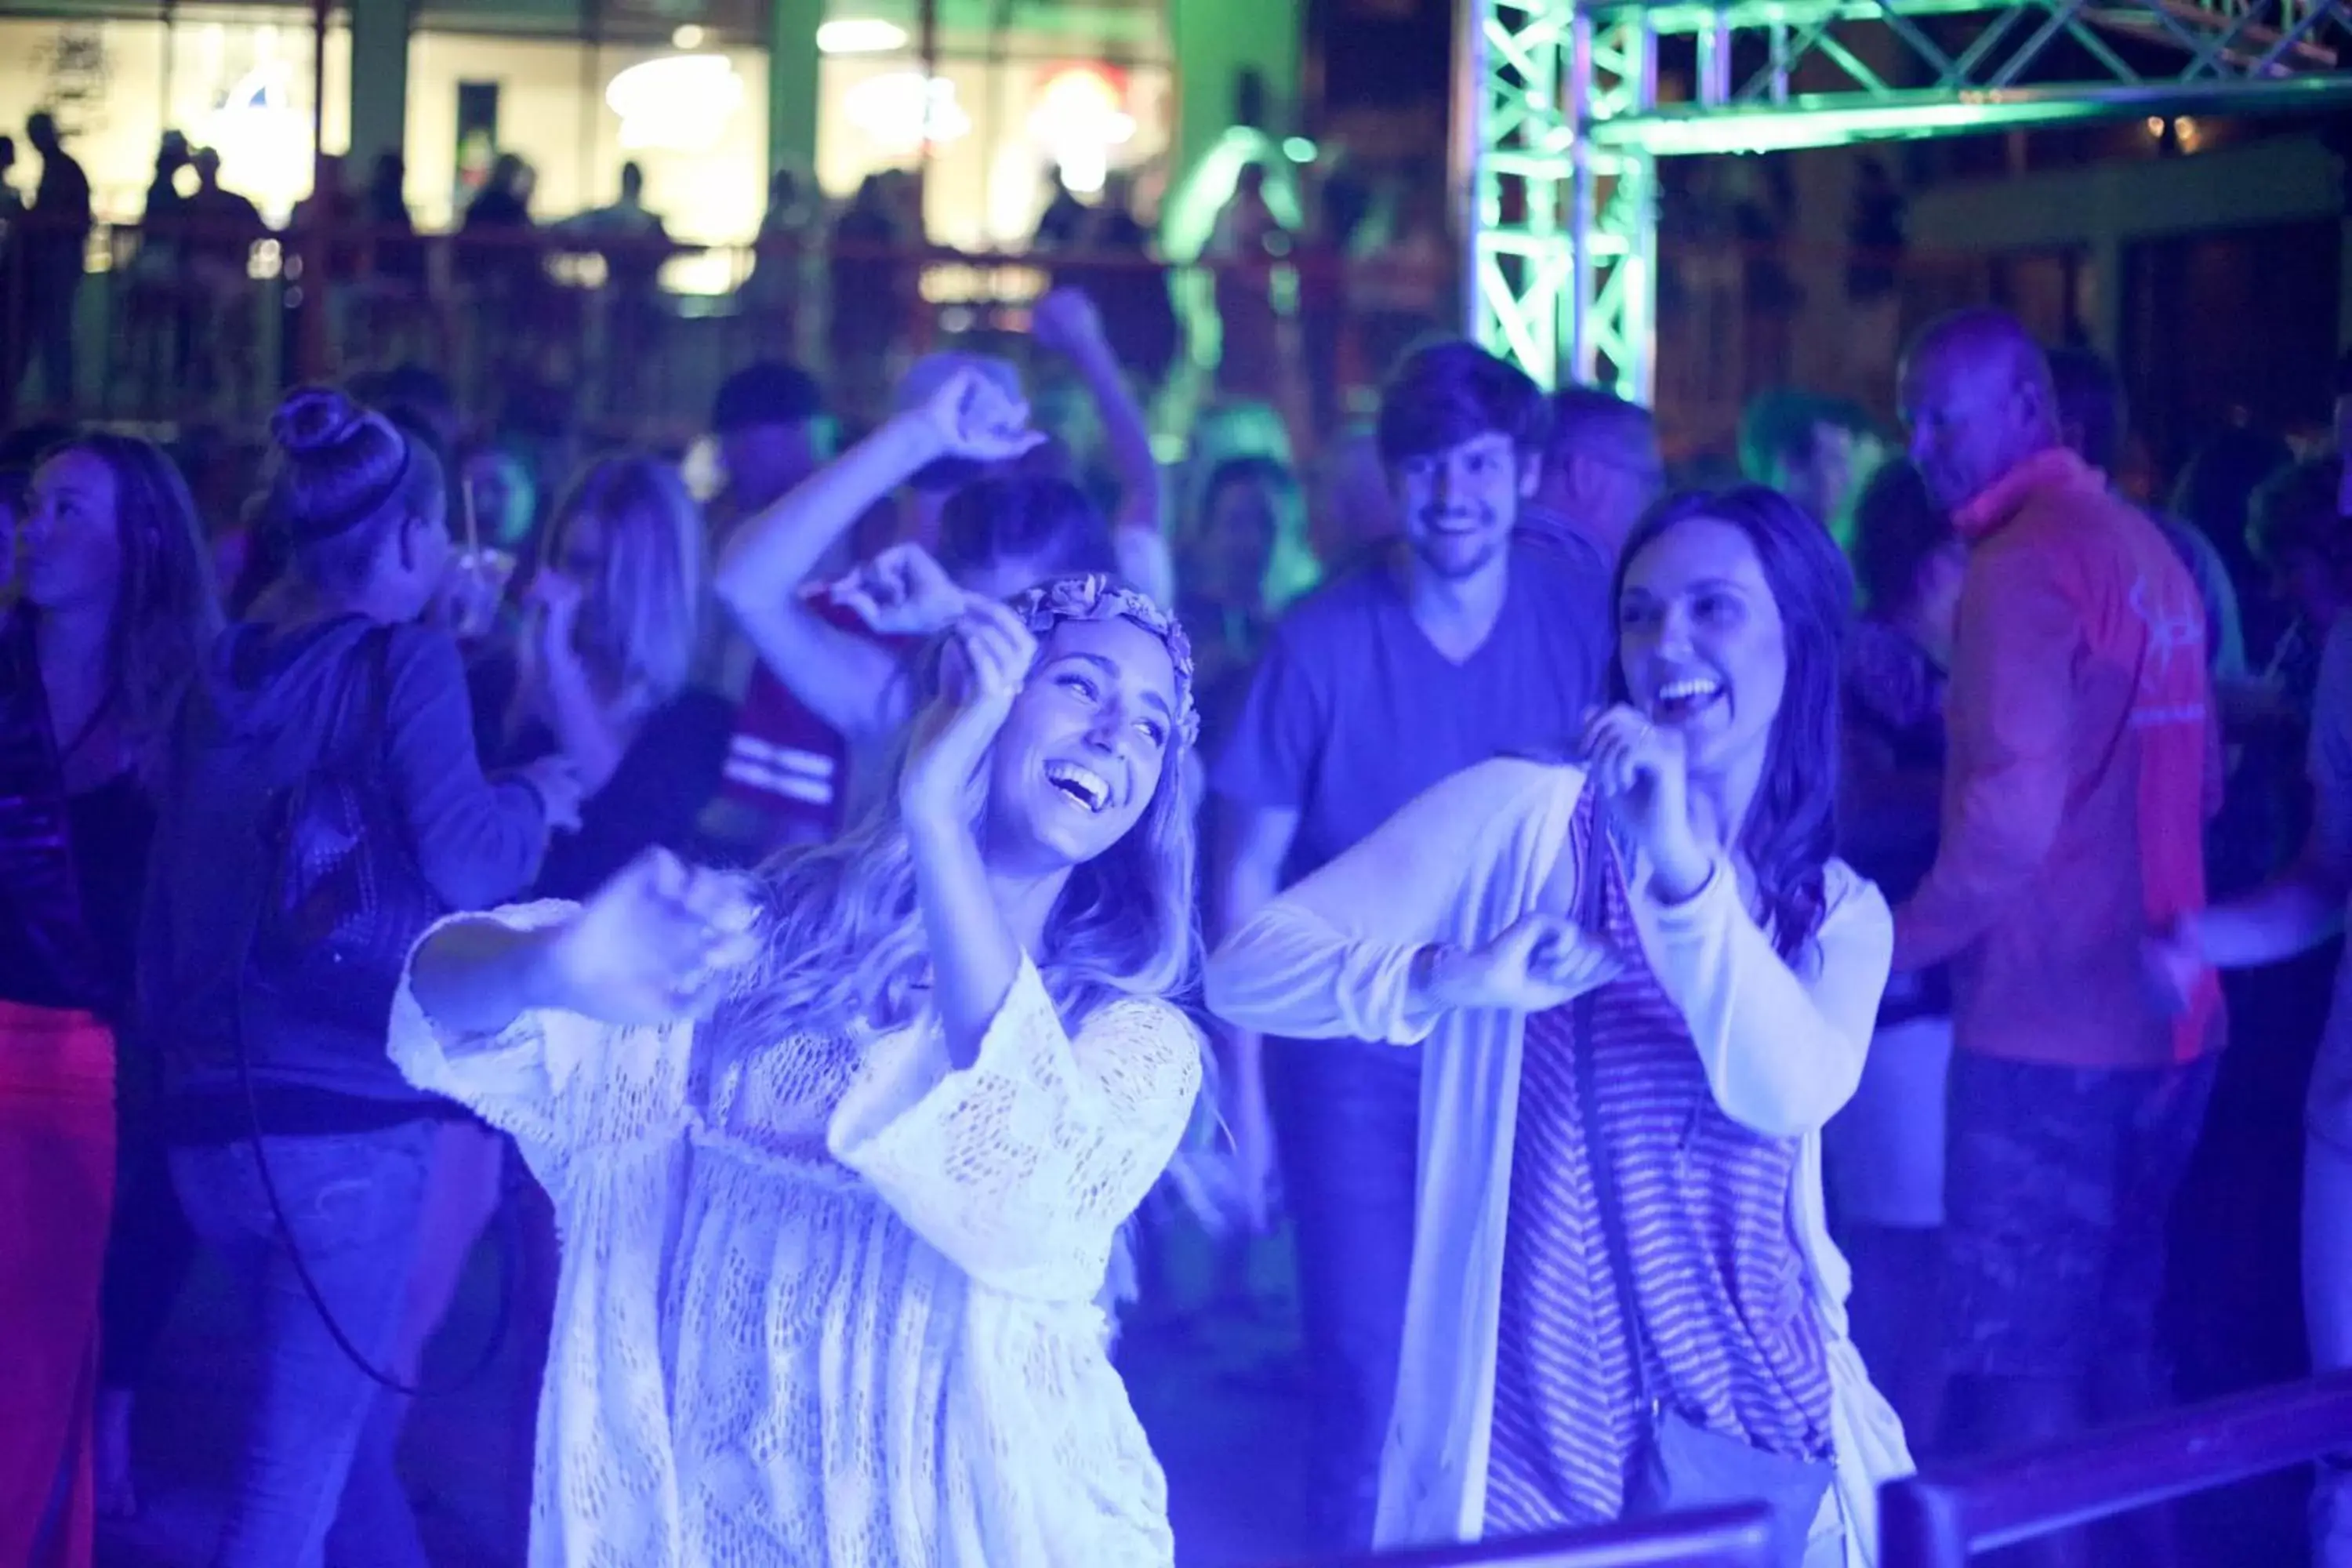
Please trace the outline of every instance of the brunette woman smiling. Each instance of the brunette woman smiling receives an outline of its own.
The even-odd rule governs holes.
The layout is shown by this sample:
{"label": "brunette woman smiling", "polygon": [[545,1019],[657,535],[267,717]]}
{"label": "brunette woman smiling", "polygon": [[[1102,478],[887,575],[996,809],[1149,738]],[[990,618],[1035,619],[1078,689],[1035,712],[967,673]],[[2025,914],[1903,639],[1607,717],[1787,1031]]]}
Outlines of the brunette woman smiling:
{"label": "brunette woman smiling", "polygon": [[1823,1224],[1818,1132],[1855,1089],[1889,964],[1891,918],[1876,889],[1833,858],[1840,648],[1851,578],[1829,534],[1774,491],[1751,488],[1668,499],[1634,528],[1619,560],[1612,707],[1583,719],[1575,764],[1497,758],[1429,789],[1365,841],[1276,900],[1224,944],[1208,971],[1212,1008],[1240,1026],[1279,1034],[1427,1042],[1417,1225],[1399,1388],[1380,1489],[1379,1542],[1388,1546],[1536,1531],[1709,1503],[1762,1500],[1774,1508],[1781,1564],[1861,1568],[1874,1553],[1874,1487],[1906,1464],[1899,1426],[1871,1387],[1844,1332],[1845,1270]]}

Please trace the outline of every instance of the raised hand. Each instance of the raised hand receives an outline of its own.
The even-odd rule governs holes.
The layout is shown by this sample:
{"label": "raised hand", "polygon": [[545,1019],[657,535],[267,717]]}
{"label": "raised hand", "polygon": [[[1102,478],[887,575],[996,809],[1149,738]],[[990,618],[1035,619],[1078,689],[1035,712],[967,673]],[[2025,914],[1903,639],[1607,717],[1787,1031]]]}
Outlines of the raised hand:
{"label": "raised hand", "polygon": [[437,623],[461,641],[473,641],[488,635],[495,628],[499,608],[517,563],[511,552],[487,547],[478,550],[453,552],[434,606],[434,616]]}
{"label": "raised hand", "polygon": [[966,369],[956,372],[912,415],[942,457],[959,457],[983,462],[999,462],[1020,457],[1042,443],[1046,437],[1029,427],[1030,412],[1026,403],[981,370]]}
{"label": "raised hand", "polygon": [[969,824],[977,803],[973,791],[982,763],[1036,658],[1037,643],[1025,626],[1004,605],[973,596],[954,626],[953,639],[946,650],[941,695],[916,721],[912,744],[898,784],[901,812],[910,825],[938,828]]}
{"label": "raised hand", "polygon": [[521,776],[530,783],[542,802],[546,825],[551,831],[577,831],[581,826],[581,811],[586,793],[578,767],[570,759],[558,753],[541,758],[521,768]]}
{"label": "raised hand", "polygon": [[1564,918],[1542,912],[1529,912],[1492,940],[1475,948],[1439,948],[1428,976],[1431,998],[1447,1008],[1485,1007],[1531,1015],[1556,1007],[1615,978],[1623,969],[1622,958]]}
{"label": "raised hand", "polygon": [[1104,342],[1102,321],[1094,303],[1084,291],[1067,287],[1055,289],[1042,298],[1032,309],[1030,333],[1041,345],[1072,358]]}
{"label": "raised hand", "polygon": [[971,596],[957,586],[927,550],[909,541],[888,547],[829,589],[831,600],[855,612],[867,627],[879,635],[927,637],[945,628],[963,614]]}
{"label": "raised hand", "polygon": [[589,900],[552,937],[545,952],[546,994],[562,1009],[618,1025],[656,1025],[705,1014],[722,998],[733,974],[758,955],[755,907],[739,877],[690,867],[658,847],[639,857]]}
{"label": "raised hand", "polygon": [[1590,716],[1579,744],[1590,782],[1618,827],[1642,850],[1662,891],[1675,900],[1696,891],[1705,881],[1713,859],[1692,830],[1688,810],[1686,741],[1678,731],[1659,728],[1635,708],[1620,704]]}
{"label": "raised hand", "polygon": [[537,631],[541,655],[549,660],[572,657],[573,634],[586,596],[583,586],[554,568],[542,568],[535,574],[524,596],[525,604],[537,613]]}

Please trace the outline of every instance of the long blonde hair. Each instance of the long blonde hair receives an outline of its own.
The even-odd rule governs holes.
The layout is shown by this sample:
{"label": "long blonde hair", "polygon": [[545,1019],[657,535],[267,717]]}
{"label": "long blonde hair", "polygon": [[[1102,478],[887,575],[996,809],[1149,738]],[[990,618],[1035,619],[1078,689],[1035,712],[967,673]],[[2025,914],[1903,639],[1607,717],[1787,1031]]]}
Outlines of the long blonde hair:
{"label": "long blonde hair", "polygon": [[[1073,1028],[1100,1005],[1122,996],[1186,997],[1196,983],[1201,951],[1194,903],[1194,821],[1183,788],[1183,763],[1198,735],[1192,697],[1192,658],[1181,630],[1156,605],[1097,575],[1057,579],[1016,597],[1013,606],[1042,641],[1062,621],[1126,618],[1161,639],[1176,668],[1179,714],[1153,796],[1137,824],[1105,853],[1073,868],[1047,921],[1036,964],[1061,1016]],[[755,969],[718,1019],[718,1028],[771,1039],[803,1031],[832,1032],[859,1022],[881,1030],[904,1025],[919,1012],[931,963],[918,908],[911,856],[894,789],[885,791],[857,825],[831,843],[786,851],[761,873],[767,961]],[[938,647],[923,661],[928,689],[938,689]],[[906,762],[903,738],[892,776]]]}
{"label": "long blonde hair", "polygon": [[582,516],[593,515],[604,524],[604,559],[600,581],[582,584],[590,605],[582,625],[583,651],[609,697],[639,714],[661,707],[686,689],[699,644],[707,574],[702,517],[676,468],[645,455],[599,458],[583,472],[560,504],[548,537],[546,560],[561,571],[565,542]]}

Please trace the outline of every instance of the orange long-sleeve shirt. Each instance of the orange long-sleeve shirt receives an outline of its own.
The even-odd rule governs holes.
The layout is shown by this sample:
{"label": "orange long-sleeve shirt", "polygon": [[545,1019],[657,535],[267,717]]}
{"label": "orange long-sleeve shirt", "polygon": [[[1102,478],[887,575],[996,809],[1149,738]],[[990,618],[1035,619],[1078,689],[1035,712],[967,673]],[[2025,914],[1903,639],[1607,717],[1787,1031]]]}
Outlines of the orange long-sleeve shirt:
{"label": "orange long-sleeve shirt", "polygon": [[2221,1043],[2221,1003],[2209,976],[2186,1016],[2168,1017],[2147,980],[2141,956],[2147,932],[2203,905],[2202,824],[2220,802],[2220,737],[2207,672],[2203,614],[2194,581],[2154,525],[2070,451],[2051,448],[2021,462],[1954,518],[1969,552],[1948,700],[1948,755],[1937,862],[1895,921],[1897,970],[1951,961],[1957,1045],[1987,1056],[2030,1063],[2105,1068],[2155,1067],[2195,1057]]}

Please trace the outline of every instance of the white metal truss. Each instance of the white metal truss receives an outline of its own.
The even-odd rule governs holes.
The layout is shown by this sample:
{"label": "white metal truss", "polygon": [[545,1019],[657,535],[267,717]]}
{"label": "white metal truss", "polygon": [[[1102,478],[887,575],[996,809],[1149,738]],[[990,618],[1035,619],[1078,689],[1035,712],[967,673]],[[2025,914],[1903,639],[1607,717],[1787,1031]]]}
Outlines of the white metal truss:
{"label": "white metal truss", "polygon": [[[2352,104],[2352,0],[1461,0],[1467,7],[1456,147],[1469,198],[1470,331],[1547,385],[1568,380],[1606,383],[1647,401],[1654,384],[1657,159],[1671,155],[1784,151],[1872,140],[2010,130],[2120,117],[2297,111]],[[1657,95],[1659,44],[1669,37],[1692,38],[1696,66],[1692,100],[1663,104]],[[2166,44],[2164,70],[2136,69],[2115,42],[2125,36]]]}

